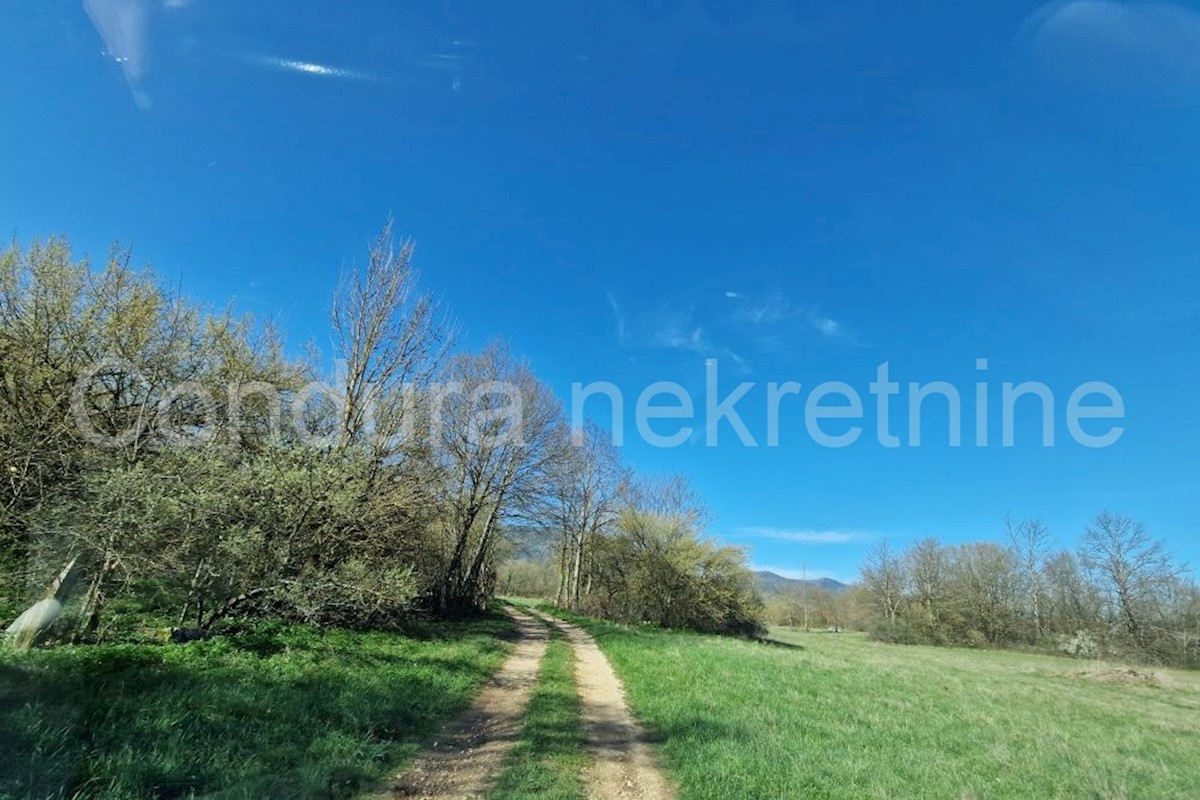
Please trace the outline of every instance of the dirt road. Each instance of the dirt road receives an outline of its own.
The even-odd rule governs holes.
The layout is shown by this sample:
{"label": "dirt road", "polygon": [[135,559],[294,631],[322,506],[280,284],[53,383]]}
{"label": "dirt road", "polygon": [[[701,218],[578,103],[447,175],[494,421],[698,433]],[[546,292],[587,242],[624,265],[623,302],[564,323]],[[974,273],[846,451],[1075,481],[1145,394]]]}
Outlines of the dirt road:
{"label": "dirt road", "polygon": [[548,644],[548,632],[545,626],[526,615],[508,608],[518,627],[518,643],[506,662],[464,714],[446,728],[433,745],[420,755],[411,767],[393,781],[388,789],[377,797],[418,798],[422,800],[463,800],[467,798],[483,798],[503,770],[506,754],[520,735],[523,717],[537,679],[539,666]]}
{"label": "dirt road", "polygon": [[562,631],[573,646],[576,656],[576,678],[582,703],[587,742],[595,760],[585,777],[587,796],[592,800],[668,800],[675,796],[674,788],[658,767],[654,753],[645,733],[628,708],[623,687],[608,661],[591,636],[578,627],[538,612],[533,612]]}
{"label": "dirt road", "polygon": [[[548,629],[525,613],[510,608],[505,610],[516,620],[519,637],[516,649],[465,714],[446,728],[435,744],[420,755],[411,767],[395,779],[380,797],[431,800],[462,800],[484,798],[504,768],[507,753],[521,733],[522,719],[530,700],[548,640]],[[673,800],[676,791],[657,766],[655,755],[644,731],[629,710],[621,682],[591,636],[578,627],[533,610],[533,614],[561,630],[575,651],[576,681],[581,700],[587,744],[594,760],[583,777],[588,800]]]}

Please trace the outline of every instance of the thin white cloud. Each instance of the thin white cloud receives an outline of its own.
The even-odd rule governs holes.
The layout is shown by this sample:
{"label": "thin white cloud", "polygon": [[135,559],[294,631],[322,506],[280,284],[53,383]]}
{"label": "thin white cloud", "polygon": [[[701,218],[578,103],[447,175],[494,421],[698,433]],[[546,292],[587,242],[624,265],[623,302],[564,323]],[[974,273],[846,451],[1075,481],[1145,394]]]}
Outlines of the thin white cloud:
{"label": "thin white cloud", "polygon": [[606,292],[606,297],[614,316],[618,341],[622,344],[627,343],[627,332],[625,318],[617,301],[611,292]]}
{"label": "thin white cloud", "polygon": [[844,329],[841,323],[831,318],[814,313],[811,313],[808,318],[809,324],[820,334],[827,337],[836,337],[844,335]]}
{"label": "thin white cloud", "polygon": [[779,291],[772,291],[765,294],[744,295],[736,292],[725,292],[726,297],[733,301],[729,320],[753,330],[748,334],[762,350],[774,352],[787,349],[793,344],[785,340],[798,334],[797,327],[803,328],[824,338],[837,340],[857,346],[861,346],[855,334],[843,322],[823,313],[817,304],[798,304],[790,300]]}
{"label": "thin white cloud", "polygon": [[789,317],[793,312],[790,304],[784,296],[778,292],[773,292],[762,297],[756,298],[748,298],[738,293],[735,299],[739,300],[733,316],[736,320],[758,326],[775,324]]}
{"label": "thin white cloud", "polygon": [[320,77],[365,82],[372,82],[379,81],[380,77],[372,73],[364,71],[339,67],[315,62],[262,55],[251,54],[244,57],[248,62],[261,66],[295,73]]}
{"label": "thin white cloud", "polygon": [[651,340],[655,346],[666,349],[674,349],[701,352],[711,349],[705,339],[703,327],[693,324],[690,313],[663,309],[654,318]]}
{"label": "thin white cloud", "polygon": [[1055,80],[1102,90],[1136,92],[1139,97],[1149,94],[1176,96],[1182,93],[1191,96],[1200,91],[1200,13],[1183,5],[1166,2],[1117,2],[1113,0],[1070,0],[1047,4],[1030,16],[1017,39],[1017,48],[1038,73]]}
{"label": "thin white cloud", "polygon": [[466,65],[466,59],[464,55],[456,53],[432,53],[427,56],[420,62],[421,66],[432,69],[456,71],[462,70]]}
{"label": "thin white cloud", "polygon": [[833,545],[865,541],[878,537],[875,533],[853,530],[834,530],[796,529],[765,527],[743,527],[735,530],[735,535],[745,538],[769,540],[821,545]]}
{"label": "thin white cloud", "polygon": [[708,340],[703,327],[693,321],[692,311],[674,309],[666,305],[654,312],[630,316],[626,314],[612,292],[606,292],[606,298],[613,315],[618,341],[622,346],[631,348],[677,350],[698,353],[711,353],[716,349]]}

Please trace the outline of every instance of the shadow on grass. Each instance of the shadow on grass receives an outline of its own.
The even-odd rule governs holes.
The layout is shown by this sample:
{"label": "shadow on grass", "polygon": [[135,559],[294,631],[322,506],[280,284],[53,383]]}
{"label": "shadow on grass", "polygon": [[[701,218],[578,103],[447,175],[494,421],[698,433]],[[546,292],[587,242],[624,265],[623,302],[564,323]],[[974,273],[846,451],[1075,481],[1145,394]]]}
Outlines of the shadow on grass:
{"label": "shadow on grass", "polygon": [[490,616],[481,620],[445,623],[441,630],[422,638],[394,634],[322,631],[296,626],[271,626],[181,646],[121,645],[67,647],[22,653],[0,652],[0,797],[186,797],[196,794],[248,797],[349,797],[410,758],[445,721],[463,710],[503,659],[506,648],[494,635],[506,631],[504,620]]}
{"label": "shadow on grass", "polygon": [[806,649],[805,646],[793,642],[789,642],[768,636],[762,636],[749,639],[749,641],[764,645],[786,649],[802,651]]}
{"label": "shadow on grass", "polygon": [[489,796],[489,800],[580,800],[585,796],[580,772],[588,762],[582,719],[582,704],[576,688],[574,672],[574,653],[557,630],[551,630],[551,641],[539,672],[539,679],[526,712],[521,733],[507,760],[505,769]]}
{"label": "shadow on grass", "polygon": [[721,741],[735,741],[743,738],[750,733],[744,726],[733,725],[713,715],[690,713],[674,717],[668,725],[657,727],[643,723],[646,730],[644,741],[661,748],[671,740],[693,746],[697,744]]}

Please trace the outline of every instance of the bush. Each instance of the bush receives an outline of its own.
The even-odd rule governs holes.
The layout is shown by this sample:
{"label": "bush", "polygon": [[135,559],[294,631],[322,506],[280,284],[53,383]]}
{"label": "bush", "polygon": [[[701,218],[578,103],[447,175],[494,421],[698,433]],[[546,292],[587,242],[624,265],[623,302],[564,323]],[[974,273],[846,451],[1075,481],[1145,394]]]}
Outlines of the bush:
{"label": "bush", "polygon": [[1057,649],[1070,657],[1092,659],[1099,657],[1101,650],[1099,645],[1090,633],[1084,630],[1078,630],[1071,636],[1062,636]]}
{"label": "bush", "polygon": [[883,643],[908,645],[929,644],[928,640],[913,628],[903,623],[892,623],[885,621],[881,621],[872,626],[868,631],[869,638]]}

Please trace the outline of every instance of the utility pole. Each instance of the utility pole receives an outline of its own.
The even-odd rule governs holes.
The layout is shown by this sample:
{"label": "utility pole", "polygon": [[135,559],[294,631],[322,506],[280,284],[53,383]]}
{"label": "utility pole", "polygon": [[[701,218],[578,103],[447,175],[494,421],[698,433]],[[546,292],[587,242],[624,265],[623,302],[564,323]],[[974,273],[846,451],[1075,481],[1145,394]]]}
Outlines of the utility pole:
{"label": "utility pole", "polygon": [[802,599],[804,618],[804,627],[805,631],[809,631],[809,602],[808,587],[806,564],[802,564]]}

